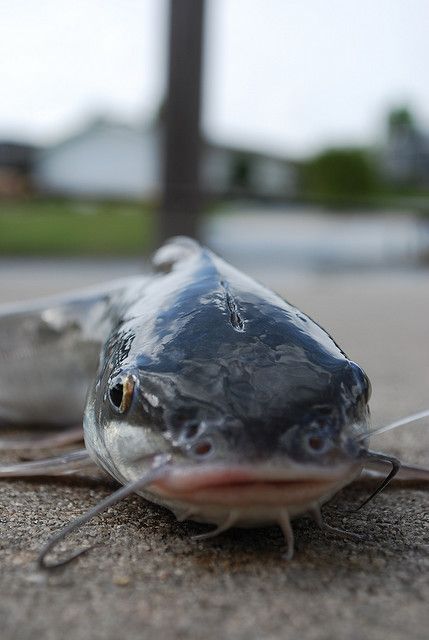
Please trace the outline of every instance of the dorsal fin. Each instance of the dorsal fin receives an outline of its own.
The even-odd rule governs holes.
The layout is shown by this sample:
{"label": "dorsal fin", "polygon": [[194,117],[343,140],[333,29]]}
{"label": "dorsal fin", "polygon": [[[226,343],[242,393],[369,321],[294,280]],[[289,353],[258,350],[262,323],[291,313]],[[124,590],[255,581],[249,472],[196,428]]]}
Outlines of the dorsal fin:
{"label": "dorsal fin", "polygon": [[179,263],[200,252],[202,249],[201,245],[195,240],[185,236],[176,236],[166,241],[155,253],[152,258],[152,264],[155,271],[159,272],[168,273]]}

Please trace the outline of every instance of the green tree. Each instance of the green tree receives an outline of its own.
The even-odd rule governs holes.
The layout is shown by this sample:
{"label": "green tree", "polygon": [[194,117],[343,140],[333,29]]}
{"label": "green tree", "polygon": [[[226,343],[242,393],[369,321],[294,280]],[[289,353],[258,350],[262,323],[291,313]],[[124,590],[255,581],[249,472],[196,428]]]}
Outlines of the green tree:
{"label": "green tree", "polygon": [[387,121],[388,127],[389,132],[400,130],[416,130],[416,123],[415,118],[413,114],[409,108],[404,106],[392,109],[388,115]]}
{"label": "green tree", "polygon": [[248,188],[250,186],[251,172],[251,161],[250,157],[246,154],[238,153],[233,156],[232,160],[231,175],[231,184],[233,188],[244,189]]}
{"label": "green tree", "polygon": [[367,152],[357,148],[332,148],[324,151],[304,164],[302,171],[302,183],[303,191],[308,195],[325,198],[339,199],[343,200],[349,197],[364,196],[374,193],[378,186],[378,177],[375,165]]}

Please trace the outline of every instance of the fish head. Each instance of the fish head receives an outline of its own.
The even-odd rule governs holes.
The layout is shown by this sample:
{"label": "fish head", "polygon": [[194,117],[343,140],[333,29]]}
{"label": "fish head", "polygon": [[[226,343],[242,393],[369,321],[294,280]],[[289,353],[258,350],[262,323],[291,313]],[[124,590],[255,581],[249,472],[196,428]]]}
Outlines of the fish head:
{"label": "fish head", "polygon": [[304,483],[309,490],[305,495],[308,503],[347,483],[361,468],[362,439],[357,438],[368,429],[370,384],[362,368],[348,358],[329,335],[314,321],[278,296],[221,263],[209,255],[209,265],[190,268],[186,276],[163,278],[149,301],[131,309],[106,345],[98,378],[89,395],[85,421],[86,444],[104,468],[122,482],[136,479],[152,464],[167,454],[170,461],[169,481],[159,483],[155,492],[163,494],[166,502],[203,495],[199,500],[229,500],[234,493],[230,488],[240,485],[238,503],[244,487],[252,486],[257,500],[262,500],[255,488],[267,484],[280,491],[282,484],[292,485],[294,491]]}

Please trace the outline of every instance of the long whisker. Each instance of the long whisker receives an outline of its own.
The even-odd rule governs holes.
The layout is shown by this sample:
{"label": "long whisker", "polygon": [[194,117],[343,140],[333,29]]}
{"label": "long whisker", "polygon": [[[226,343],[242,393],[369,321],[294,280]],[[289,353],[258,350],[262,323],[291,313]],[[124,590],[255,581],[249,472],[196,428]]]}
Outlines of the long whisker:
{"label": "long whisker", "polygon": [[371,436],[380,434],[404,425],[421,420],[425,418],[429,417],[429,409],[428,409],[405,417],[383,426],[374,429],[368,432],[356,436],[355,440],[360,441],[365,439]]}
{"label": "long whisker", "polygon": [[321,530],[331,534],[358,541],[363,541],[364,537],[356,533],[347,531],[333,526],[326,523],[323,517],[320,506],[316,505],[310,509],[310,514],[313,518],[317,525]]}
{"label": "long whisker", "polygon": [[16,438],[0,437],[0,451],[18,450],[36,450],[46,448],[60,447],[82,441],[84,436],[82,425],[67,428],[55,433],[47,431],[39,432],[34,435]]}
{"label": "long whisker", "polygon": [[292,560],[294,553],[294,533],[290,521],[290,517],[288,512],[286,508],[282,508],[279,512],[278,517],[278,523],[283,533],[286,542],[287,548],[285,558],[288,560]]}
{"label": "long whisker", "polygon": [[91,459],[86,449],[80,449],[78,450],[69,452],[61,455],[43,459],[30,461],[5,464],[0,464],[0,478],[14,477],[43,476],[59,476],[66,475],[93,468],[97,469],[96,465]]}
{"label": "long whisker", "polygon": [[215,537],[231,528],[235,523],[240,515],[240,511],[236,509],[232,509],[227,516],[224,522],[216,527],[216,528],[208,532],[191,536],[194,541],[209,539]]}
{"label": "long whisker", "polygon": [[64,538],[97,515],[126,497],[144,487],[151,484],[155,480],[161,477],[165,477],[168,472],[169,455],[157,456],[155,464],[149,471],[136,480],[125,485],[80,516],[51,537],[40,553],[37,560],[38,567],[44,570],[57,568],[66,565],[92,548],[90,547],[76,551],[63,560],[52,563],[47,563],[46,558],[47,554]]}
{"label": "long whisker", "polygon": [[366,451],[362,454],[362,458],[366,461],[370,461],[372,460],[379,461],[386,461],[390,463],[392,467],[391,471],[387,476],[372,494],[366,499],[355,509],[353,509],[354,512],[358,511],[367,504],[386,487],[397,474],[401,467],[401,461],[394,457],[384,454],[378,452],[370,451]]}

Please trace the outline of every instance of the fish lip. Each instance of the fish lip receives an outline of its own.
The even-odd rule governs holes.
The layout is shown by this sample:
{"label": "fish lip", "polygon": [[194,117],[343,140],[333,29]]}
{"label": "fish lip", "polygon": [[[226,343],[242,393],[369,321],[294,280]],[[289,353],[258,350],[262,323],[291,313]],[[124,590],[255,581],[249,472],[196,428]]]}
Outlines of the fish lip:
{"label": "fish lip", "polygon": [[345,485],[357,474],[361,466],[355,463],[338,465],[334,468],[326,469],[315,466],[293,465],[286,468],[264,465],[253,466],[247,465],[220,465],[208,464],[192,467],[171,467],[166,475],[158,479],[151,485],[151,489],[159,495],[172,499],[186,499],[187,501],[201,503],[210,502],[234,505],[252,504],[267,500],[272,503],[279,504],[286,502],[298,503],[304,500],[316,500],[320,497]]}

